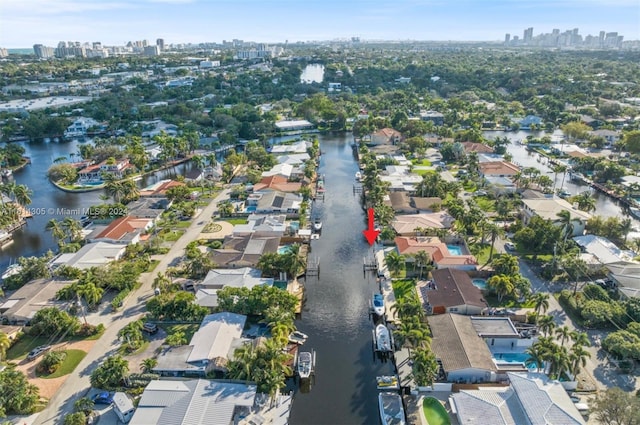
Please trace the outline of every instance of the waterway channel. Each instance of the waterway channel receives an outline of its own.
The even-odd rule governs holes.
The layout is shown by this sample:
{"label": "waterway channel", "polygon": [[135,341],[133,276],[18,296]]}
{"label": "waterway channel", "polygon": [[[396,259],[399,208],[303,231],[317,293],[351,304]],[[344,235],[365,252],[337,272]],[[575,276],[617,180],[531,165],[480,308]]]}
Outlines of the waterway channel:
{"label": "waterway channel", "polygon": [[[31,157],[31,163],[22,169],[15,172],[13,178],[16,184],[26,184],[32,191],[32,202],[27,208],[34,216],[27,220],[27,225],[14,233],[13,242],[0,250],[0,271],[21,256],[35,256],[40,255],[50,250],[56,251],[57,245],[49,232],[44,229],[51,218],[62,219],[66,216],[71,216],[77,219],[84,215],[82,211],[93,205],[103,202],[99,197],[105,194],[103,190],[84,193],[70,193],[59,190],[47,179],[47,171],[56,158],[65,157],[72,162],[79,150],[77,140],[69,142],[19,142],[25,149],[25,156]],[[184,164],[173,169],[146,176],[138,183],[141,188],[167,176],[182,172],[190,165]]]}
{"label": "waterway channel", "polygon": [[375,276],[370,272],[363,274],[363,258],[373,252],[361,234],[365,227],[364,214],[359,202],[359,195],[353,195],[354,176],[359,169],[351,150],[352,135],[338,135],[321,135],[319,139],[322,155],[318,172],[325,175],[326,200],[314,202],[313,214],[321,217],[323,222],[322,236],[311,243],[311,255],[320,258],[320,278],[308,277],[305,284],[307,298],[301,318],[295,325],[310,337],[302,348],[307,351],[315,350],[317,358],[316,376],[310,389],[298,390],[295,396],[290,420],[290,424],[379,424],[376,382],[375,376],[393,373],[393,364],[388,359],[385,363],[373,355],[372,334],[373,324],[369,316],[370,300],[378,288]]}

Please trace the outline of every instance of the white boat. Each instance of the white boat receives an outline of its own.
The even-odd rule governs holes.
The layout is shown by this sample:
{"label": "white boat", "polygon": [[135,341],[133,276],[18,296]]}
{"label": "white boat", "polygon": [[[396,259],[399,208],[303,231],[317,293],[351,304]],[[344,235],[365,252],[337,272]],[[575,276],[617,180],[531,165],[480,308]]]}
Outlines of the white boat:
{"label": "white boat", "polygon": [[383,375],[385,376],[377,376],[376,378],[377,388],[382,390],[386,390],[399,389],[399,381],[397,375],[387,375],[389,376]]}
{"label": "white boat", "polygon": [[360,181],[362,177],[362,175],[360,171],[359,171],[355,173],[355,179],[358,181]]}
{"label": "white boat", "polygon": [[313,229],[317,232],[319,232],[322,228],[322,221],[318,218],[316,218],[313,223]]}
{"label": "white boat", "polygon": [[312,353],[308,352],[299,352],[297,362],[297,372],[300,378],[303,379],[309,378],[312,372],[313,361],[312,357]]}
{"label": "white boat", "polygon": [[307,335],[299,331],[295,331],[290,334],[288,338],[289,342],[298,344],[302,345],[308,339]]}
{"label": "white boat", "polygon": [[638,219],[640,219],[640,208],[634,207],[630,207],[629,210],[631,215]]}
{"label": "white boat", "polygon": [[387,327],[383,324],[376,325],[375,332],[376,350],[382,352],[387,352],[392,351],[391,344],[390,333]]}
{"label": "white boat", "polygon": [[399,394],[390,392],[381,392],[379,395],[379,408],[381,421],[383,425],[406,425],[405,414],[402,399]]}
{"label": "white boat", "polygon": [[7,267],[6,271],[1,275],[2,279],[6,279],[14,275],[18,274],[22,270],[22,266],[20,264],[16,263]]}
{"label": "white boat", "polygon": [[378,293],[377,293],[373,295],[372,303],[372,307],[373,311],[377,316],[381,317],[384,315],[385,311],[384,299],[382,295]]}

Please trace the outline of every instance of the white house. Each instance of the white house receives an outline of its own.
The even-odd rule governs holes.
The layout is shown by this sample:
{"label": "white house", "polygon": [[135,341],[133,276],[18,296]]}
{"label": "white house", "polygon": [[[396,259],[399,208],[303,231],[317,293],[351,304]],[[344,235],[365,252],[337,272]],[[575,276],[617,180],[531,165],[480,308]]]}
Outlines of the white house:
{"label": "white house", "polygon": [[67,265],[74,268],[83,269],[102,266],[119,259],[124,255],[126,249],[126,245],[118,243],[98,242],[85,244],[80,250],[74,253],[67,253],[61,254],[50,262],[50,267],[54,269],[62,265]]}
{"label": "white house", "polygon": [[571,218],[571,223],[573,227],[572,236],[579,236],[584,234],[586,223],[592,216],[588,213],[574,208],[570,203],[563,199],[555,198],[542,198],[538,199],[523,199],[523,221],[524,225],[528,225],[532,217],[537,215],[544,219],[550,220],[557,225],[562,225],[562,220],[558,217],[558,213],[565,211],[569,211]]}
{"label": "white house", "polygon": [[92,127],[96,127],[100,124],[95,119],[87,117],[79,117],[65,130],[64,135],[65,138],[83,137],[86,136],[88,129]]}
{"label": "white house", "polygon": [[284,163],[274,165],[270,170],[262,172],[262,177],[269,177],[279,175],[289,179],[291,176],[294,168],[291,164]]}

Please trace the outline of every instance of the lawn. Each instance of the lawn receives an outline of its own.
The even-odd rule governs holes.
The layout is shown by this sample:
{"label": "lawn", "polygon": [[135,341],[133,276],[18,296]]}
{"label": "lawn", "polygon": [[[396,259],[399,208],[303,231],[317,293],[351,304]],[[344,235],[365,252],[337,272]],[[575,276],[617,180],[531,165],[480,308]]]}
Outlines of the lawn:
{"label": "lawn", "polygon": [[469,179],[463,182],[463,189],[467,192],[475,192],[477,189],[476,183]]}
{"label": "lawn", "polygon": [[162,234],[162,237],[163,241],[168,242],[174,242],[176,241],[183,235],[184,231],[179,231],[173,230],[169,232]]}
{"label": "lawn", "polygon": [[198,329],[200,325],[198,324],[175,324],[171,325],[162,326],[167,333],[167,336],[179,331],[184,332],[186,340],[190,341],[193,335]]}
{"label": "lawn", "polygon": [[423,400],[423,411],[429,425],[450,425],[451,423],[449,415],[444,407],[439,400],[432,397],[428,397]]}
{"label": "lawn", "polygon": [[491,212],[495,211],[495,200],[487,198],[488,197],[477,197],[476,196],[475,201],[480,209],[485,212]]}
{"label": "lawn", "polygon": [[[480,243],[475,244],[469,244],[469,248],[472,254],[477,258],[478,264],[483,265],[488,263],[489,257],[491,247],[489,242],[484,244],[485,245],[480,245]],[[494,259],[497,252],[494,247]]]}
{"label": "lawn", "polygon": [[7,350],[6,357],[7,360],[20,360],[26,357],[27,354],[33,349],[41,345],[48,345],[50,342],[48,336],[44,336],[34,337],[25,334]]}
{"label": "lawn", "polygon": [[179,228],[183,228],[181,229],[187,228],[192,224],[191,220],[182,220],[178,222],[172,227]]}
{"label": "lawn", "polygon": [[424,176],[428,174],[432,174],[436,172],[436,171],[429,169],[414,169],[413,172],[414,173],[421,176]]}
{"label": "lawn", "polygon": [[392,281],[392,285],[396,299],[399,299],[411,294],[416,294],[415,287],[416,282],[415,279],[396,279]]}
{"label": "lawn", "polygon": [[51,379],[56,378],[72,373],[80,362],[87,354],[85,351],[73,349],[65,350],[67,355],[64,361],[60,365],[55,372],[49,375],[38,375],[39,377],[47,379]]}
{"label": "lawn", "polygon": [[146,268],[146,272],[152,272],[159,263],[161,261],[157,260],[151,260],[147,269]]}
{"label": "lawn", "polygon": [[223,220],[230,223],[234,225],[241,225],[249,223],[247,219],[243,219],[239,218],[237,219],[229,219]]}
{"label": "lawn", "polygon": [[118,353],[124,356],[129,356],[138,354],[144,352],[148,347],[151,341],[144,339],[140,347],[134,351],[127,351],[127,348],[125,344],[121,345],[118,350]]}
{"label": "lawn", "polygon": [[513,308],[532,308],[536,305],[532,302],[526,299],[524,302],[518,302],[518,300],[510,297],[504,297],[500,303],[498,300],[497,295],[488,291],[483,291],[484,297],[490,307]]}
{"label": "lawn", "polygon": [[413,165],[424,166],[430,166],[432,165],[430,161],[427,159],[414,159],[410,161]]}

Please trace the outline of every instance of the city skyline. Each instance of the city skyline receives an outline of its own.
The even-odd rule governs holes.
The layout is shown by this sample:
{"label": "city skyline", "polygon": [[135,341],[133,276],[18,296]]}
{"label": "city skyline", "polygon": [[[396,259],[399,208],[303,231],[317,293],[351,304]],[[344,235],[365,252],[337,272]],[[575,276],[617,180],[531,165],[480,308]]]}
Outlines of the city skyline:
{"label": "city skyline", "polygon": [[533,28],[534,34],[549,33],[556,28],[562,31],[579,28],[580,34],[597,36],[600,31],[616,32],[628,40],[640,40],[640,6],[636,0],[569,0],[532,2],[517,0],[458,1],[454,3],[437,0],[333,0],[300,2],[293,0],[262,1],[254,0],[133,0],[126,2],[119,0],[90,1],[62,0],[53,3],[48,0],[23,0],[19,2],[0,0],[0,46],[8,48],[28,48],[37,43],[55,47],[59,41],[100,42],[104,45],[124,45],[130,41],[147,39],[153,44],[157,38],[163,38],[166,44],[213,42],[236,39],[269,43],[358,38],[365,40],[502,41],[506,33],[523,37],[524,29]]}

